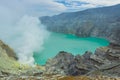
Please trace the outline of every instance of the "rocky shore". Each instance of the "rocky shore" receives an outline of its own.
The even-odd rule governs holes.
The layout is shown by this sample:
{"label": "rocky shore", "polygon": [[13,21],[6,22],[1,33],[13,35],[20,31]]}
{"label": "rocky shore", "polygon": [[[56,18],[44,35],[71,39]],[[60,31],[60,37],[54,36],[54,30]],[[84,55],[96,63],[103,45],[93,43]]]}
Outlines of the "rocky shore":
{"label": "rocky shore", "polygon": [[[120,13],[119,8],[120,10],[120,4],[112,6],[99,8],[95,8],[82,11],[74,12],[63,13],[58,15],[52,16],[50,16],[40,17],[40,21],[45,25],[46,25],[48,30],[54,32],[58,32],[62,33],[73,34],[80,37],[97,37],[107,39],[110,43],[110,45],[106,47],[103,47],[96,49],[95,53],[92,53],[88,51],[86,51],[84,55],[73,55],[64,51],[59,52],[54,58],[48,60],[45,66],[46,72],[48,73],[55,74],[59,74],[66,75],[65,79],[62,80],[80,80],[79,77],[72,77],[75,76],[83,76],[88,77],[90,78],[88,79],[80,79],[83,80],[94,80],[95,77],[95,80],[120,80],[120,37],[120,33],[119,35],[120,29]],[[107,76],[107,78],[102,78],[100,78],[104,76]],[[92,76],[92,79],[89,79],[91,78]]]}
{"label": "rocky shore", "polygon": [[116,5],[107,7],[103,7],[97,8],[89,9],[82,11],[74,12],[62,13],[58,15],[50,16],[40,17],[40,19],[41,23],[45,25],[49,31],[56,32],[64,33],[69,34],[73,34],[80,37],[95,37],[104,38],[108,40],[112,43],[119,45],[120,45],[120,15],[119,16],[120,12],[120,4]]}
{"label": "rocky shore", "polygon": [[[107,47],[102,47],[97,49],[94,54],[88,51],[86,51],[84,55],[77,55],[75,56],[70,53],[64,52],[66,51],[61,51],[53,58],[48,60],[45,66],[35,65],[37,66],[33,67],[26,65],[21,65],[17,60],[17,58],[13,50],[7,45],[0,41],[0,80],[120,80],[120,46],[112,45],[111,45]],[[10,51],[10,56],[9,54]]]}
{"label": "rocky shore", "polygon": [[87,51],[84,55],[80,56],[82,55],[77,55],[75,56],[70,53],[69,53],[62,51],[52,59],[48,60],[48,61],[45,66],[48,73],[56,73],[68,75],[77,76],[81,75],[92,76],[100,75],[113,77],[117,76],[115,77],[120,77],[120,62],[119,64],[120,60],[120,48],[114,49],[111,46],[107,47],[102,47],[97,49],[93,55],[92,53]]}

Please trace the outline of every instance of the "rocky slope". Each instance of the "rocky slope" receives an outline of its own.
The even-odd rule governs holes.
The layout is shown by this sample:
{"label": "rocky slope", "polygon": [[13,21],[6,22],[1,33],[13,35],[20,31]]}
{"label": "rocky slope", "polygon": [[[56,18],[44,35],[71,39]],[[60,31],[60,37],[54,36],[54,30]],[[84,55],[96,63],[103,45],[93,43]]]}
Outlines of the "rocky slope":
{"label": "rocky slope", "polygon": [[37,65],[34,67],[29,66],[20,64],[21,63],[17,62],[17,58],[13,50],[7,45],[0,41],[0,80],[120,80],[120,47],[114,45],[108,46],[110,47],[98,48],[95,53],[96,54],[92,54],[92,53],[87,51],[84,55],[80,56],[81,55],[77,55],[75,56],[69,53],[62,51],[57,55],[53,58],[48,60],[45,66],[37,66]]}
{"label": "rocky slope", "polygon": [[[7,45],[5,44],[0,40],[0,70],[3,69],[11,69],[18,63],[16,62],[17,58],[15,52]],[[8,65],[9,65],[9,66],[8,67]]]}
{"label": "rocky slope", "polygon": [[48,62],[46,64],[46,69],[47,71],[45,72],[56,74],[56,73],[61,74],[76,76],[82,75],[91,76],[99,76],[97,75],[105,76],[116,77],[120,77],[120,62],[119,64],[120,60],[120,46],[118,49],[118,47],[113,49],[112,47],[114,46],[110,46],[108,47],[104,47],[98,48],[94,54],[91,54],[93,53],[87,51],[84,55],[80,56],[82,55],[77,55],[75,56],[70,53],[69,53],[62,51],[52,59],[48,60]]}
{"label": "rocky slope", "polygon": [[[79,76],[83,75],[85,76],[89,76],[89,78],[85,78],[85,80],[93,80],[97,78],[95,77],[98,76],[110,76],[107,78],[102,78],[98,79],[97,77],[98,80],[103,80],[107,79],[111,77],[120,77],[120,34],[120,10],[120,4],[114,6],[98,8],[90,9],[82,11],[77,12],[65,13],[64,13],[50,17],[49,16],[41,17],[40,18],[41,22],[45,25],[46,25],[48,30],[50,31],[57,32],[72,34],[74,34],[81,37],[97,37],[104,38],[110,41],[110,45],[107,47],[98,48],[93,55],[90,51],[88,51],[83,55],[77,55],[75,56],[70,53],[69,53],[62,51],[57,54],[53,59],[49,59],[45,66],[46,70],[46,73],[52,74],[56,74],[67,75],[67,77],[64,77],[60,80],[73,80],[81,78],[82,77],[72,77],[75,76]],[[119,80],[120,78],[116,78],[117,79]]]}
{"label": "rocky slope", "polygon": [[78,36],[86,37],[90,36],[95,37],[100,37],[108,39],[110,42],[115,44],[120,45],[120,33],[119,35],[120,31],[120,4],[118,5],[107,7],[98,8],[85,10],[83,11],[67,13],[64,13],[50,17],[49,16],[41,17],[40,19],[43,24],[47,26],[47,29],[51,31],[65,33],[74,34]]}
{"label": "rocky slope", "polygon": [[14,52],[12,48],[11,48],[3,42],[0,40],[0,80],[35,80],[39,78],[40,77],[34,77],[37,75],[41,76],[42,72],[42,70],[45,68],[38,66],[40,67],[35,66],[37,67],[33,67],[26,65],[21,64],[16,60],[18,59],[15,52]]}

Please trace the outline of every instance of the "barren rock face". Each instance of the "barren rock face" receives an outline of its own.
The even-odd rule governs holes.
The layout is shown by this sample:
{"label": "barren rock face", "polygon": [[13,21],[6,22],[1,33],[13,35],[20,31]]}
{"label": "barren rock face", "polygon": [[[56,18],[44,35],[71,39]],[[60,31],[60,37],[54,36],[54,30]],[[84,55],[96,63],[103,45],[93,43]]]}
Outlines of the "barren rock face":
{"label": "barren rock face", "polygon": [[74,34],[81,37],[97,37],[104,38],[110,41],[110,47],[98,48],[94,54],[90,53],[92,52],[87,52],[83,55],[78,55],[74,56],[71,54],[63,51],[58,54],[57,56],[50,60],[48,62],[46,65],[46,71],[56,73],[62,73],[68,75],[92,75],[101,74],[109,76],[120,76],[120,63],[119,65],[120,59],[120,18],[120,5],[114,5],[116,6],[98,8],[81,11],[76,12],[64,13],[50,17],[49,16],[41,17],[40,19],[43,24],[46,25],[48,30],[55,32],[59,32],[63,33]]}
{"label": "barren rock face", "polygon": [[[10,80],[37,80],[35,79],[42,80],[72,80],[76,79],[92,80],[100,79],[98,80],[119,80],[120,74],[120,46],[116,45],[111,45],[108,47],[106,47],[98,48],[93,55],[90,51],[86,51],[84,55],[77,55],[75,56],[70,53],[69,53],[62,51],[57,54],[54,58],[48,60],[45,66],[42,67],[45,67],[45,70],[39,69],[37,67],[31,68],[33,67],[27,68],[25,70],[25,65],[24,67],[23,65],[24,69],[20,69],[22,68],[20,66],[16,67],[16,63],[17,63],[15,59],[14,60],[10,58],[14,58],[13,56],[9,56],[9,51],[7,54],[7,47],[12,53],[12,49],[10,48],[1,41],[0,44],[0,79],[3,80],[9,79]],[[83,75],[85,76],[80,76]]]}
{"label": "barren rock face", "polygon": [[15,52],[7,45],[0,40],[0,72],[2,70],[15,69],[17,68],[15,68],[18,63],[17,62],[17,58]]}
{"label": "barren rock face", "polygon": [[[98,48],[94,54],[92,54],[89,52],[87,52],[83,55],[82,56],[78,55],[74,56],[71,54],[63,51],[58,54],[57,56],[50,60],[49,59],[46,65],[46,71],[47,71],[51,73],[60,74],[73,75],[77,76],[78,75],[99,75],[103,74],[109,76],[119,76],[120,78],[120,58],[119,53],[120,55],[120,50],[116,49],[113,49],[109,47],[105,47],[101,48]],[[90,55],[85,55],[88,54]]]}
{"label": "barren rock face", "polygon": [[[14,51],[14,50],[4,43],[0,40],[0,45],[1,49],[5,51],[8,56],[13,58],[17,60],[18,59],[15,52]],[[1,51],[1,53],[2,53],[2,52]]]}
{"label": "barren rock face", "polygon": [[55,32],[67,33],[74,34],[81,37],[90,37],[88,36],[94,37],[98,37],[105,38],[110,41],[110,42],[115,44],[120,45],[120,15],[119,16],[120,12],[120,5],[115,5],[115,6],[99,8],[85,10],[83,11],[67,13],[63,13],[59,15],[57,15],[50,17],[46,16],[48,17],[41,17],[40,19],[43,24],[46,25],[48,30]]}

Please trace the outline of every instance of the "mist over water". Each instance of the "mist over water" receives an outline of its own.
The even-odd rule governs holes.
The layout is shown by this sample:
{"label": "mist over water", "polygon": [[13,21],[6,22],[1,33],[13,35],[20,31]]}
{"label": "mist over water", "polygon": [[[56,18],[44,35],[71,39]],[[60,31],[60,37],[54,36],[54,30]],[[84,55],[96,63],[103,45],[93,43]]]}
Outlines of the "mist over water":
{"label": "mist over water", "polygon": [[28,10],[29,12],[30,7],[36,7],[31,5],[31,3],[18,0],[12,0],[12,2],[10,2],[7,0],[1,0],[0,3],[0,40],[4,41],[7,44],[11,47],[13,48],[16,53],[18,57],[20,62],[23,64],[25,64],[34,65],[35,61],[34,63],[33,53],[39,51],[37,50],[41,51],[44,47],[43,46],[45,39],[49,36],[49,32],[47,31],[46,30],[44,25],[42,25],[39,19],[40,14],[38,17],[34,14],[30,14],[33,10],[35,13],[39,13],[33,9],[30,10],[31,11],[29,14]]}
{"label": "mist over water", "polygon": [[108,41],[104,39],[93,37],[88,37],[84,38],[82,37],[78,37],[74,35],[69,34],[55,33],[51,32],[49,38],[45,40],[45,42],[43,46],[44,46],[44,49],[42,51],[38,52],[37,51],[34,55],[34,58],[36,63],[41,65],[45,65],[48,60],[49,59],[55,57],[59,52],[60,51],[64,51],[70,53],[72,53],[74,55],[83,55],[86,51],[90,51],[90,52],[94,53],[96,49],[97,48],[105,46],[108,46],[109,45],[109,41]]}
{"label": "mist over water", "polygon": [[19,19],[17,20],[19,21],[14,21],[17,23],[12,24],[8,24],[7,26],[7,21],[5,25],[3,24],[4,25],[0,25],[1,29],[0,30],[0,39],[1,39],[12,47],[15,51],[16,52],[20,62],[23,64],[25,64],[34,65],[35,61],[34,63],[33,53],[39,51],[41,51],[43,49],[43,45],[45,40],[49,35],[49,33],[50,32],[46,31],[45,26],[41,24],[41,23],[37,17],[34,17],[26,15],[24,16]]}
{"label": "mist over water", "polygon": [[13,40],[15,43],[13,47],[15,48],[17,49],[15,49],[19,58],[19,61],[23,63],[33,65],[34,63],[33,53],[36,51],[39,51],[43,49],[43,45],[45,40],[48,36],[49,34],[45,29],[45,28],[40,22],[38,19],[39,18],[28,16],[23,16],[17,24],[16,28],[16,32],[14,36],[13,34],[13,38],[16,40]]}

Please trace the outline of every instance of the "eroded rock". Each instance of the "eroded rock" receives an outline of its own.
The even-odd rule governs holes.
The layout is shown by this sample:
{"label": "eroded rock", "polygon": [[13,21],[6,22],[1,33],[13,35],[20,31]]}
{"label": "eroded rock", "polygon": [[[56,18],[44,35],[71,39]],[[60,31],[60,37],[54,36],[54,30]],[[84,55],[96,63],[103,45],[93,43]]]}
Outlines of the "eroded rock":
{"label": "eroded rock", "polygon": [[103,48],[98,48],[93,55],[92,53],[87,51],[85,54],[81,56],[82,55],[77,55],[75,56],[69,53],[63,51],[61,52],[55,57],[47,62],[46,67],[46,71],[53,72],[53,74],[56,70],[57,71],[59,72],[55,74],[61,74],[60,72],[61,70],[64,74],[69,75],[89,75],[93,74],[97,72],[100,72],[102,74],[111,76],[114,72],[114,76],[119,76],[120,78],[120,66],[119,62],[120,62],[119,56],[120,54],[120,50],[111,48],[109,47],[101,47]]}

